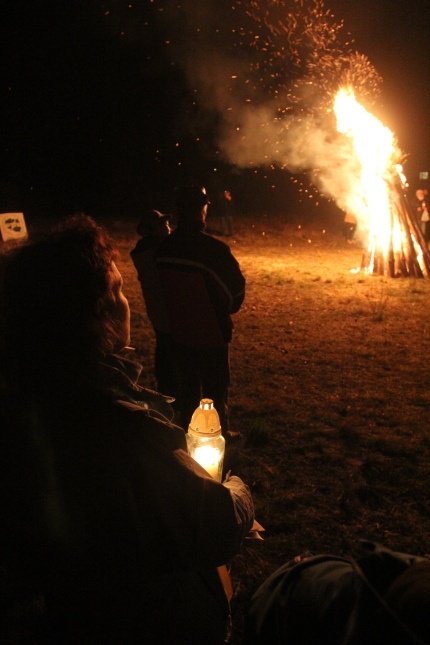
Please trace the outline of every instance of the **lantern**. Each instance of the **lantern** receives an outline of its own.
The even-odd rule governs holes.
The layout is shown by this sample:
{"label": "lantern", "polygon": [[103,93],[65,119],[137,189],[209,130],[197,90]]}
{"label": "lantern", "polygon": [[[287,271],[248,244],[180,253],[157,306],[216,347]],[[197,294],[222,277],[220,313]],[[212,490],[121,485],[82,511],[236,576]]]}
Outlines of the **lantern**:
{"label": "lantern", "polygon": [[199,406],[195,411],[189,425],[187,437],[187,443],[189,454],[215,479],[221,482],[225,447],[225,440],[221,433],[221,428],[218,414],[214,407],[212,399],[202,399]]}

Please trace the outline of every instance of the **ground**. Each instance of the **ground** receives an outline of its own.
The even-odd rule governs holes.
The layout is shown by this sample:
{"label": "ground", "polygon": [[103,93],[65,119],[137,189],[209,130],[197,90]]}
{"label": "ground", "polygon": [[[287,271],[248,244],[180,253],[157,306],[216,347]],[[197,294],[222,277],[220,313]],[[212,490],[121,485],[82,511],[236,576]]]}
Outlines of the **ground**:
{"label": "ground", "polygon": [[[231,351],[230,425],[243,433],[243,441],[226,453],[226,466],[251,486],[258,520],[265,528],[264,541],[248,540],[231,566],[235,595],[232,606],[234,623],[233,644],[240,640],[244,610],[251,594],[270,572],[298,554],[330,552],[340,555],[354,555],[362,538],[375,540],[393,549],[421,555],[429,555],[430,521],[429,491],[430,457],[429,411],[430,407],[430,279],[374,277],[363,272],[351,273],[361,262],[363,251],[360,243],[347,244],[338,231],[315,225],[287,224],[284,217],[252,219],[245,215],[235,220],[235,236],[226,240],[238,260],[248,283],[243,308],[234,317],[235,328]],[[154,339],[129,253],[136,241],[135,223],[111,221],[108,228],[117,240],[121,255],[119,263],[132,311],[132,355],[144,364],[144,379],[149,386],[155,386],[152,370]]]}

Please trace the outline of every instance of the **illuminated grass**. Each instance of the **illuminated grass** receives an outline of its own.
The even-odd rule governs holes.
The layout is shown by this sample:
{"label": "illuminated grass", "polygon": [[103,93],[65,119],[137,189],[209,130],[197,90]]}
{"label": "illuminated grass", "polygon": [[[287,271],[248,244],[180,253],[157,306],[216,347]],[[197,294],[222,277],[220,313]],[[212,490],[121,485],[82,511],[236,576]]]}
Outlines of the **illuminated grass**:
{"label": "illuminated grass", "polygon": [[[374,539],[394,549],[423,555],[427,553],[430,528],[428,485],[430,470],[430,395],[430,279],[396,279],[349,273],[351,268],[360,265],[362,251],[359,246],[347,245],[339,235],[289,226],[271,228],[269,218],[264,218],[264,236],[259,222],[245,217],[236,220],[236,235],[229,243],[247,278],[246,300],[240,312],[234,316],[234,336],[231,348],[231,371],[230,408],[232,427],[243,431],[244,441],[229,454],[229,468],[245,480],[253,491],[257,517],[266,529],[265,542],[247,542],[231,566],[236,593],[233,608],[235,631],[232,643],[239,642],[244,609],[254,589],[273,569],[302,552],[352,554],[360,538]],[[132,309],[132,345],[136,347],[135,356],[144,363],[144,379],[153,388],[152,363],[154,337],[144,312],[139,286],[128,254],[135,243],[134,226],[117,222],[112,227],[121,249],[121,268]]]}

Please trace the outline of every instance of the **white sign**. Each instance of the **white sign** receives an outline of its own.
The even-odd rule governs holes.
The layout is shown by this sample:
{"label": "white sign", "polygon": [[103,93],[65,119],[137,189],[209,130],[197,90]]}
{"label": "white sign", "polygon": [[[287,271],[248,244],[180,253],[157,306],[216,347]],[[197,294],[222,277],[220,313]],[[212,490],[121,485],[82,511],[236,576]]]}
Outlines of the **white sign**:
{"label": "white sign", "polygon": [[23,213],[4,213],[0,215],[0,230],[3,241],[16,240],[28,237],[27,236],[27,230]]}

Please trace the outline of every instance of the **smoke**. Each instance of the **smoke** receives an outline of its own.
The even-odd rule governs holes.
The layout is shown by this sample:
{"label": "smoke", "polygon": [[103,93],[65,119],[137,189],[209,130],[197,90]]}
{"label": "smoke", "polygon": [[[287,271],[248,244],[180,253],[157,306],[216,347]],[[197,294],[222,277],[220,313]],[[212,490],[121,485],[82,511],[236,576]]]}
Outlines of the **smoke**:
{"label": "smoke", "polygon": [[212,115],[217,121],[216,141],[221,157],[230,164],[239,168],[262,167],[281,167],[294,174],[306,171],[321,192],[332,199],[344,210],[360,206],[361,197],[353,192],[358,170],[349,139],[337,132],[332,106],[335,93],[342,84],[347,84],[366,100],[373,100],[379,90],[380,77],[367,58],[351,49],[351,44],[341,39],[343,25],[325,8],[322,0],[283,0],[268,0],[263,4],[253,0],[231,3],[224,0],[189,0],[180,5],[175,2],[164,3],[160,17],[168,39],[172,61],[181,66],[202,110]]}

